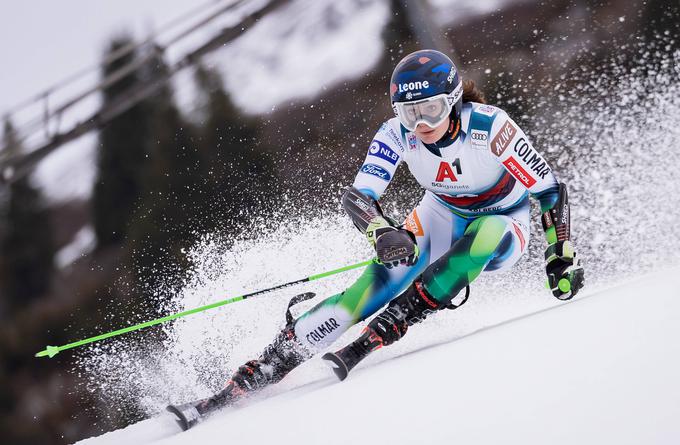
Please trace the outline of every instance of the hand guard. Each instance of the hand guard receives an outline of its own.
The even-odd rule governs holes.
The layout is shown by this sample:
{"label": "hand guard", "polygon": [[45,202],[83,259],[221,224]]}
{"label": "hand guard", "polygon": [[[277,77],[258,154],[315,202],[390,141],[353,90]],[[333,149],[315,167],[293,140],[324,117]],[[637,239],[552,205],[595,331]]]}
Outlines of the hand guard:
{"label": "hand guard", "polygon": [[576,258],[576,253],[572,244],[569,240],[565,240],[549,245],[545,252],[545,258],[547,262],[546,271],[548,277],[547,286],[552,292],[555,297],[561,300],[568,300],[577,294],[584,284],[584,270],[581,265],[580,260]]}
{"label": "hand guard", "polygon": [[414,234],[404,229],[395,227],[382,217],[376,217],[368,226],[366,230],[366,236],[375,249],[377,254],[378,260],[389,269],[399,265],[413,266],[418,260],[419,251]]}

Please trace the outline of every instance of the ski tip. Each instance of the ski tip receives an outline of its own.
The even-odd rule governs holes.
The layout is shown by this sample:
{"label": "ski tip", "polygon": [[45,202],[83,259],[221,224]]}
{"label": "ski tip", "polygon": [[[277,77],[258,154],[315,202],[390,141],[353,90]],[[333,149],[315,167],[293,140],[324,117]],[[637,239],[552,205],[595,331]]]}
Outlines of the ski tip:
{"label": "ski tip", "polygon": [[182,430],[182,431],[186,431],[189,427],[187,422],[186,421],[186,420],[179,409],[173,405],[168,405],[165,410],[171,413],[175,416],[175,420]]}
{"label": "ski tip", "polygon": [[183,431],[186,431],[197,423],[200,417],[196,409],[193,405],[189,406],[185,405],[178,406],[172,405],[168,405],[165,410],[175,415],[175,419],[177,423]]}
{"label": "ski tip", "polygon": [[343,381],[348,375],[349,371],[346,365],[342,359],[338,355],[334,353],[325,353],[322,358],[331,367],[333,371],[340,381]]}

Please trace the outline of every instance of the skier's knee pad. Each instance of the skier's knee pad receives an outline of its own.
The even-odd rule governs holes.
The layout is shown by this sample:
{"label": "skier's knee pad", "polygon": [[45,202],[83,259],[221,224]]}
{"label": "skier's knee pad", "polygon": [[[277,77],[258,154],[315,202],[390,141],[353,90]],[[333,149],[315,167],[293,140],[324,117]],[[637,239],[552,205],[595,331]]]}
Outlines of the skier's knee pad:
{"label": "skier's knee pad", "polygon": [[497,215],[490,215],[481,217],[472,222],[466,230],[463,238],[469,237],[469,259],[474,263],[481,266],[486,265],[499,251],[502,246],[503,239],[507,231],[507,223],[505,219]]}
{"label": "skier's knee pad", "polygon": [[422,280],[429,293],[438,301],[444,305],[449,303],[479,275],[484,267],[498,254],[498,250],[502,245],[504,236],[507,232],[507,222],[503,217],[496,215],[488,215],[476,219],[469,225],[464,234],[452,247],[449,251],[430,265],[422,274]]}

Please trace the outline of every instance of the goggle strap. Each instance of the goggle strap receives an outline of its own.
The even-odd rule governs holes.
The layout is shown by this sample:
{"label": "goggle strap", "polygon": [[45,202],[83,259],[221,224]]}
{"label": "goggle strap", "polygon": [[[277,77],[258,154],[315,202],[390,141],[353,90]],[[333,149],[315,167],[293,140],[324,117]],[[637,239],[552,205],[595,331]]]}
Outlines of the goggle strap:
{"label": "goggle strap", "polygon": [[463,94],[463,85],[461,80],[459,83],[453,91],[448,95],[449,103],[452,107],[459,101]]}

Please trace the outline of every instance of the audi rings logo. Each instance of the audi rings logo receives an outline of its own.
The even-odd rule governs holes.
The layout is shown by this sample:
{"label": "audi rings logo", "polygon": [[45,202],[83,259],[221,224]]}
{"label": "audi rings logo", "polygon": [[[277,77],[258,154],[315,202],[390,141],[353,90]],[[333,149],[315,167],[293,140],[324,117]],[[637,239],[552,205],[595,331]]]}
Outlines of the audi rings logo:
{"label": "audi rings logo", "polygon": [[487,147],[488,133],[489,132],[477,130],[472,130],[470,136],[471,141],[471,145],[480,149],[483,149]]}

